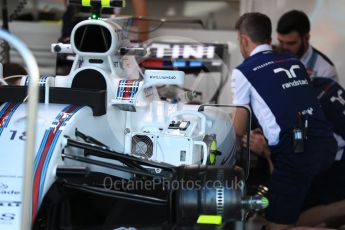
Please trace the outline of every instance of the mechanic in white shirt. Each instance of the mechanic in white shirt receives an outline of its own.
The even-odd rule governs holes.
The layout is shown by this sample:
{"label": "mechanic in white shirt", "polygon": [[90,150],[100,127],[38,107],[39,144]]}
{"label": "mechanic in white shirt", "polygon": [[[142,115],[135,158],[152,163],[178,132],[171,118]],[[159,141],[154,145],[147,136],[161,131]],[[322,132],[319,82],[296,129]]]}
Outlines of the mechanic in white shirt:
{"label": "mechanic in white shirt", "polygon": [[[269,190],[267,195],[270,203],[266,211],[266,217],[268,221],[267,229],[288,229],[296,223],[305,199],[314,177],[322,171],[330,167],[336,154],[337,146],[329,124],[326,120],[317,100],[310,86],[310,81],[303,64],[295,57],[286,53],[279,53],[272,51],[271,42],[271,21],[267,16],[260,13],[248,13],[241,16],[236,25],[241,53],[245,59],[243,63],[235,68],[232,74],[232,81],[233,103],[237,105],[250,105],[258,121],[268,142],[274,165],[274,169],[268,186]],[[239,137],[245,133],[247,114],[238,110],[234,119],[234,126]],[[296,137],[302,142],[296,142],[295,129],[304,129],[298,119],[308,120],[308,136],[304,132],[300,136],[305,138]],[[299,143],[303,143],[302,149]]]}
{"label": "mechanic in white shirt", "polygon": [[[345,93],[344,89],[336,82],[337,78],[336,70],[332,62],[323,54],[318,51],[309,44],[309,38],[310,22],[304,12],[293,10],[284,14],[279,20],[277,28],[278,35],[278,39],[280,43],[280,51],[286,51],[298,57],[307,69],[310,79],[312,80],[311,85],[319,101],[328,121],[333,125],[333,131],[338,143],[338,150],[335,161],[331,168],[321,174],[313,183],[311,191],[308,194],[303,209],[303,213],[299,218],[298,225],[313,226],[329,220],[341,217],[345,209],[345,181],[343,177],[345,162],[344,154],[345,124],[344,120],[345,112]],[[250,143],[251,151],[267,159],[272,173],[274,166],[270,159],[270,150],[267,146],[267,141],[259,128],[251,132]],[[245,147],[247,147],[246,136],[242,139]]]}

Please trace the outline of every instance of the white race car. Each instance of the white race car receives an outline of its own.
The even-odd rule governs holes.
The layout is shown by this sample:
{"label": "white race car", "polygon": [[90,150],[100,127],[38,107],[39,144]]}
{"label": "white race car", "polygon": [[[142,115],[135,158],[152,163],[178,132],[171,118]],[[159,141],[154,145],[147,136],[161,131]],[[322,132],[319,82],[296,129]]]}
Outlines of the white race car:
{"label": "white race car", "polygon": [[[113,229],[125,226],[129,227],[175,225],[216,224],[244,221],[246,210],[264,208],[267,200],[256,197],[250,199],[245,196],[244,171],[235,165],[237,149],[236,137],[231,116],[217,105],[192,105],[163,101],[155,96],[155,85],[184,85],[184,73],[180,71],[146,70],[142,80],[129,80],[123,67],[121,49],[128,43],[115,19],[97,20],[88,19],[77,24],[72,32],[70,45],[56,44],[52,46],[53,51],[75,54],[72,68],[68,76],[41,76],[39,80],[39,103],[37,109],[34,159],[28,159],[33,168],[33,180],[28,188],[23,187],[26,169],[24,160],[26,143],[28,107],[26,100],[30,77],[22,77],[21,86],[0,86],[0,99],[2,103],[0,110],[0,159],[0,229],[19,230],[23,224],[23,215],[28,215],[34,229]],[[31,208],[23,204],[24,193],[32,195]],[[98,4],[103,1],[83,1]],[[236,107],[226,106],[232,110]]]}

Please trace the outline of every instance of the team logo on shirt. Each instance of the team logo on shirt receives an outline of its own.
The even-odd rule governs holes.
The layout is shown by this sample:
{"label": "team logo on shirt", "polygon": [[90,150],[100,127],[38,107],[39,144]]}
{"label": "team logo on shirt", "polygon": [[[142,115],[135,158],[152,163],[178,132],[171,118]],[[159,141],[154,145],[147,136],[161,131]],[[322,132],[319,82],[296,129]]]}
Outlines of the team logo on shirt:
{"label": "team logo on shirt", "polygon": [[275,74],[282,72],[287,73],[285,74],[289,77],[288,78],[292,79],[290,78],[296,78],[295,69],[299,69],[301,68],[297,65],[292,65],[289,70],[287,69],[281,68],[277,68],[273,70]]}
{"label": "team logo on shirt", "polygon": [[[297,76],[295,72],[296,69],[300,69],[300,66],[298,65],[293,65],[289,68],[291,69],[279,68],[277,68],[272,71],[276,74],[277,74],[282,72],[286,74],[289,79],[293,79],[298,77]],[[289,88],[301,86],[306,85],[308,85],[308,81],[306,79],[304,80],[295,80],[282,84],[282,88],[285,90]]]}

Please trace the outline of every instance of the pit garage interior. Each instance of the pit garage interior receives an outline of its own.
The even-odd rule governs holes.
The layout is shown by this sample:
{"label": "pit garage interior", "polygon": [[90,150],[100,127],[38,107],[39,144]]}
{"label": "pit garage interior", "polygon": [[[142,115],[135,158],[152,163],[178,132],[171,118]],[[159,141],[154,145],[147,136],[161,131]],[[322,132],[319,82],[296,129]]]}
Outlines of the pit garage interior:
{"label": "pit garage interior", "polygon": [[[0,50],[0,224],[0,230],[154,229],[345,229],[345,180],[337,180],[345,169],[343,152],[345,145],[345,89],[345,65],[343,57],[345,44],[345,1],[339,0],[89,0],[0,0],[1,13]],[[274,158],[256,152],[243,142],[251,143],[251,133],[257,132],[259,126],[252,107],[233,103],[232,71],[244,61],[239,44],[239,35],[235,27],[241,15],[252,12],[259,12],[268,16],[272,24],[272,46],[281,47],[276,28],[281,15],[292,10],[302,11],[308,16],[311,26],[308,44],[323,53],[336,69],[336,82],[322,87],[322,93],[312,97],[320,101],[338,145],[334,166],[337,176],[329,174],[322,178],[326,181],[308,189],[320,190],[319,197],[332,197],[331,201],[316,205],[309,216],[300,214],[298,221],[285,228],[268,224],[266,211],[271,202],[269,195],[271,175],[274,170]],[[237,113],[245,114],[243,135],[238,135]],[[325,106],[320,98],[329,93],[329,100],[337,107]]]}

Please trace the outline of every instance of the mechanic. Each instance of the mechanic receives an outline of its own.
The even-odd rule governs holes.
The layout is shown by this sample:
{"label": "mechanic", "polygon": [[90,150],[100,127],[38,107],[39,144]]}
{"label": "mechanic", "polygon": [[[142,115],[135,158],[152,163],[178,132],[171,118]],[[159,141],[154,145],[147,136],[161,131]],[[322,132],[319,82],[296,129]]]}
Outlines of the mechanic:
{"label": "mechanic", "polygon": [[[320,74],[311,74],[312,86],[320,103],[328,121],[332,124],[335,137],[338,143],[338,151],[334,163],[330,169],[313,182],[313,187],[312,192],[307,196],[309,197],[304,206],[303,210],[307,210],[301,216],[298,222],[299,225],[307,225],[312,226],[324,222],[329,223],[330,220],[340,218],[345,212],[345,201],[341,201],[345,198],[345,179],[342,177],[345,166],[344,145],[345,147],[345,99],[345,90],[336,82],[332,78],[335,69],[327,57],[319,53],[308,44],[309,39],[304,39],[305,43],[301,42],[309,31],[310,25],[308,18],[303,12],[294,10],[283,15],[279,21],[277,27],[278,37],[281,47],[280,51],[287,51],[296,56],[307,46],[309,46],[308,50],[312,50],[312,55],[302,55],[316,58],[313,65],[314,73],[322,73]],[[270,157],[270,152],[265,139],[260,129],[256,129],[251,134],[250,143],[250,147],[253,152],[262,156],[268,160],[268,164],[271,172],[274,168]],[[310,62],[310,58],[303,61],[306,65]],[[245,147],[247,144],[244,136],[243,141]],[[288,37],[295,37],[288,42]],[[301,35],[299,39],[297,35]],[[314,207],[311,209],[307,208]]]}
{"label": "mechanic", "polygon": [[335,66],[328,57],[313,47],[309,44],[310,36],[310,22],[307,16],[304,12],[296,10],[285,12],[278,21],[277,28],[278,39],[280,48],[293,54],[297,56],[305,66],[309,75],[312,80],[315,76],[329,78],[338,81],[338,78]]}
{"label": "mechanic", "polygon": [[[337,76],[335,67],[331,61],[323,54],[318,51],[309,44],[310,34],[309,35],[310,27],[310,22],[308,18],[305,13],[296,10],[292,10],[284,14],[279,20],[277,27],[278,41],[280,41],[279,46],[272,46],[277,52],[286,51],[293,55],[298,56],[307,69],[308,72],[311,76],[311,81],[317,76],[332,79],[338,80],[337,77],[334,78],[333,76]],[[262,137],[258,137],[261,131],[255,130],[256,134],[252,138],[251,142],[260,141]],[[336,138],[340,146],[345,142],[342,138]],[[267,161],[270,170],[272,170],[272,163],[269,161]],[[319,80],[317,84],[321,88],[320,81]],[[264,171],[260,171],[259,173],[264,173]],[[264,168],[266,165],[264,163]]]}
{"label": "mechanic", "polygon": [[[273,52],[270,44],[272,28],[270,19],[266,15],[259,13],[246,13],[240,17],[236,24],[239,44],[242,55],[245,59],[243,63],[233,70],[232,79],[233,103],[237,105],[250,105],[263,131],[264,136],[268,141],[270,151],[273,157],[274,169],[270,180],[268,197],[271,203],[266,211],[266,217],[268,221],[267,229],[285,229],[293,226],[297,220],[305,198],[314,177],[322,171],[330,167],[336,154],[337,146],[330,127],[323,114],[316,98],[311,91],[308,75],[302,63],[296,58],[288,54]],[[234,124],[237,136],[243,136],[245,132],[247,114],[242,111],[238,110],[234,119]],[[305,127],[301,127],[308,122],[308,133]]]}
{"label": "mechanic", "polygon": [[[332,79],[320,77],[315,77],[312,82],[313,88],[324,112],[327,119],[333,126],[334,134],[338,143],[338,151],[334,162],[329,169],[316,177],[313,182],[303,206],[301,215],[296,225],[305,226],[315,226],[321,224],[325,224],[329,227],[338,227],[345,224],[345,180],[344,176],[345,164],[345,156],[344,152],[345,144],[345,89]],[[267,159],[271,173],[274,167],[270,156],[271,154],[266,141],[262,133],[261,129],[256,129],[251,132],[250,141],[250,148],[252,152]],[[245,134],[242,139],[244,147],[247,147],[247,138]]]}
{"label": "mechanic", "polygon": [[[329,90],[342,89],[342,87],[336,83],[330,80],[325,80],[321,78],[328,78],[337,81],[338,79],[335,67],[328,57],[314,48],[309,44],[310,34],[309,35],[310,27],[310,23],[306,14],[302,11],[292,10],[282,15],[278,22],[277,27],[278,40],[280,44],[281,51],[286,51],[293,55],[297,56],[305,66],[315,89],[319,99],[324,95],[319,95],[323,90],[323,88]],[[345,125],[339,123],[341,119],[337,119],[338,117],[327,111],[334,111],[337,115],[337,109],[333,109],[334,105],[331,109],[323,109],[329,121],[333,123],[335,129],[335,133],[345,132]],[[338,103],[327,103],[331,97],[329,96],[322,101],[320,101],[323,107],[327,107],[336,104]],[[339,104],[344,104],[341,100]],[[313,79],[316,77],[320,77],[315,80]],[[340,135],[344,138],[345,138],[345,135]]]}

